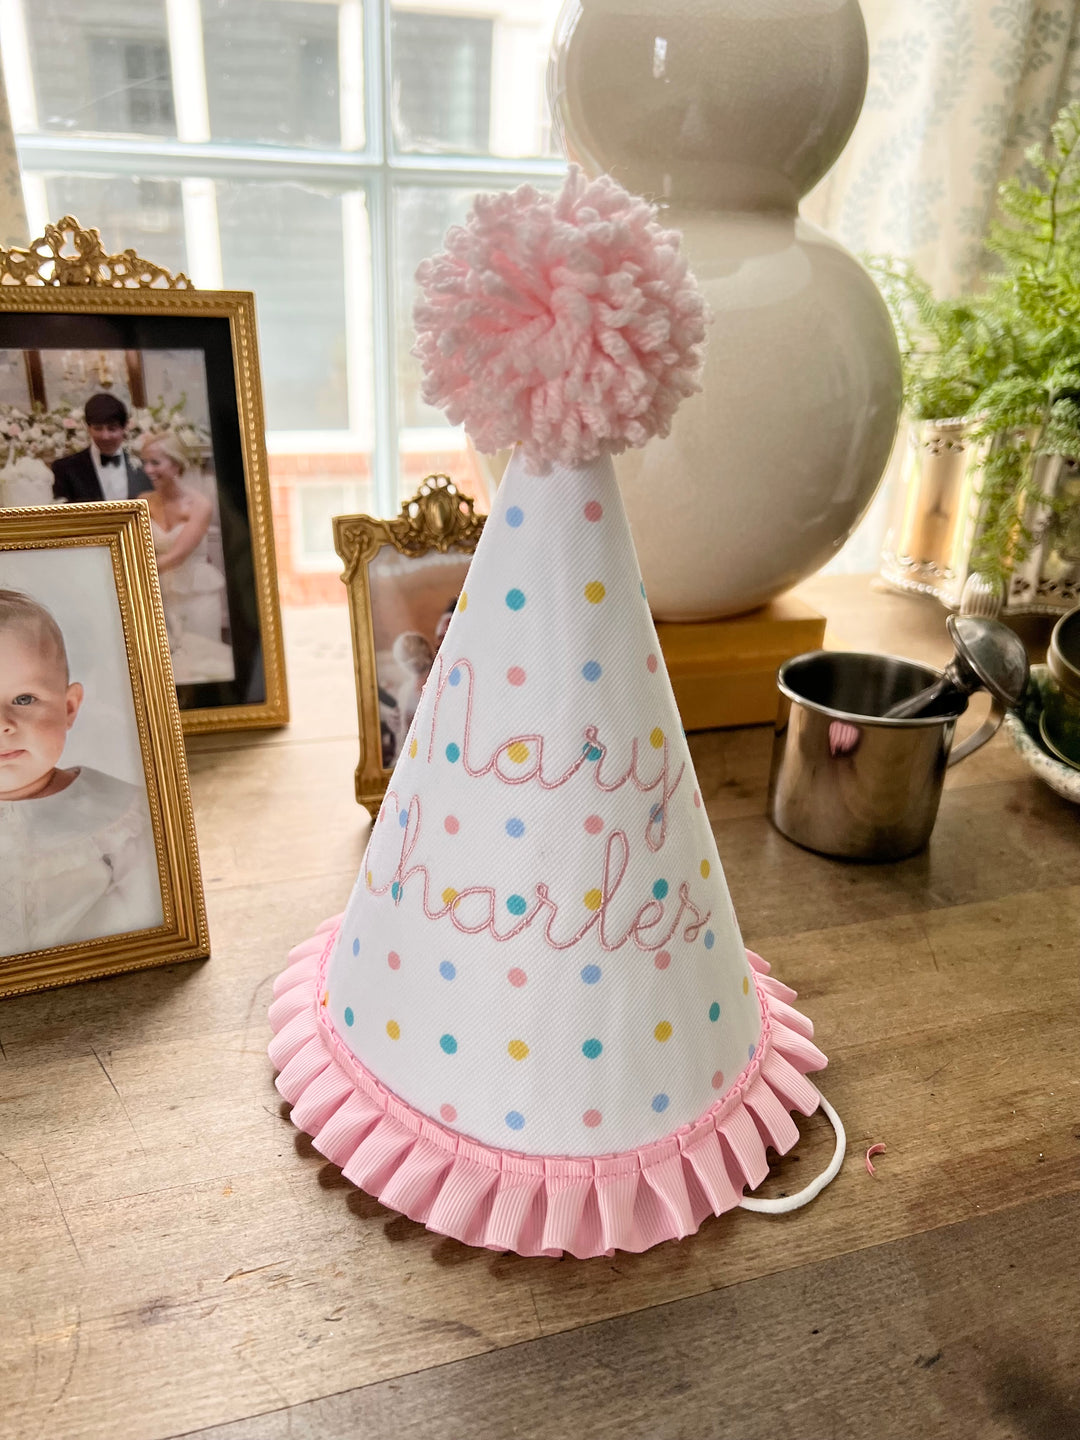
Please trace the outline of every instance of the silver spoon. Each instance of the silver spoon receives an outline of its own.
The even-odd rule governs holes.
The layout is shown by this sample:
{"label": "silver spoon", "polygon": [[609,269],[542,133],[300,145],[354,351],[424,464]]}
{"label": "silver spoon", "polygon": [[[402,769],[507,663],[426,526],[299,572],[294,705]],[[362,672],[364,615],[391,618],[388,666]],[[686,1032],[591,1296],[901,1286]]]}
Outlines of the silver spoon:
{"label": "silver spoon", "polygon": [[976,616],[950,616],[945,621],[957,653],[946,667],[940,679],[916,694],[895,704],[885,712],[885,718],[910,718],[925,712],[940,698],[947,695],[967,696],[979,689],[985,689],[1006,708],[1014,708],[1023,693],[1028,680],[1028,660],[1023,642],[1011,629],[999,621]]}

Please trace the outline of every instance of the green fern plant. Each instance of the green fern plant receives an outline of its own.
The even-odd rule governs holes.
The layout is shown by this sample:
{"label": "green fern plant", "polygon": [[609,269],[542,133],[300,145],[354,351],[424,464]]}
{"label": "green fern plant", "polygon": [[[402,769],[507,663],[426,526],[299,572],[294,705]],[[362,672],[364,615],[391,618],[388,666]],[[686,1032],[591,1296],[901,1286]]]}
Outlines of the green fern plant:
{"label": "green fern plant", "polygon": [[1064,496],[1048,503],[1035,476],[1039,456],[1080,452],[1080,102],[1062,109],[1052,127],[1049,147],[1033,146],[1025,154],[1032,178],[1007,180],[998,190],[999,211],[985,243],[988,275],[976,295],[940,300],[910,266],[885,255],[868,262],[892,316],[903,360],[906,409],[913,419],[969,418],[983,453],[979,485],[980,524],[971,563],[979,573],[1002,585],[1037,540],[1028,519],[1035,504],[1048,504],[1055,522],[1073,501]]}

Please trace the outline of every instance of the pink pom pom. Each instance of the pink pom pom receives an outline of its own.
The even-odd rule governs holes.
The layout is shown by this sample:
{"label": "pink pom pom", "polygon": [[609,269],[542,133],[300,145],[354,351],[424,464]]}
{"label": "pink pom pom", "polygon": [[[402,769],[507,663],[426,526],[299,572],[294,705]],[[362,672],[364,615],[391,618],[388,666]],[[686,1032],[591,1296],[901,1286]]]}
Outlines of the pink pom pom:
{"label": "pink pom pom", "polygon": [[653,208],[606,176],[590,181],[574,166],[561,192],[554,197],[530,187],[478,198],[463,227],[449,230],[444,252],[422,263],[416,275],[423,294],[414,311],[418,338],[414,352],[424,365],[424,401],[444,409],[452,424],[463,423],[478,449],[487,453],[522,441],[530,464],[539,470],[554,462],[573,466],[668,433],[677,406],[699,388],[706,315],[704,302],[679,247],[679,235],[658,225]]}

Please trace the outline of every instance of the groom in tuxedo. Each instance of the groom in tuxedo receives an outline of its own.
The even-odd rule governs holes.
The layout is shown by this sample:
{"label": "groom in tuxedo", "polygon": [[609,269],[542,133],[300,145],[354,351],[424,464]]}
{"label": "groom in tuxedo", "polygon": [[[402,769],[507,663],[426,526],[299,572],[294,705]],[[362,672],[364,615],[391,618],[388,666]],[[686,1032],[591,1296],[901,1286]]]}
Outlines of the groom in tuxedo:
{"label": "groom in tuxedo", "polygon": [[124,447],[128,417],[126,406],[116,396],[100,393],[89,397],[84,408],[84,415],[91,442],[88,448],[52,462],[54,499],[74,502],[133,499],[152,488],[144,470],[130,459]]}

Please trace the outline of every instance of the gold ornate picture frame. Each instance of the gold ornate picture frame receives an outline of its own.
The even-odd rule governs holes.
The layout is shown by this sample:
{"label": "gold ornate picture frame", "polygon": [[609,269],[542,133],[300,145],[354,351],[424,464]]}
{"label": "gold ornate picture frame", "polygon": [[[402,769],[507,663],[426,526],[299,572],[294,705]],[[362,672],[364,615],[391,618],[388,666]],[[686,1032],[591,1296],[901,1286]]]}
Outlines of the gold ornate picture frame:
{"label": "gold ornate picture frame", "polygon": [[33,489],[50,483],[58,498],[100,501],[107,472],[82,416],[87,396],[119,398],[127,417],[122,452],[129,495],[148,495],[183,728],[186,733],[281,726],[289,719],[253,297],[249,292],[196,291],[188,281],[128,250],[110,255],[96,232],[67,215],[27,249],[0,249],[0,505],[46,503]]}
{"label": "gold ornate picture frame", "polygon": [[180,715],[171,669],[147,505],[139,501],[0,510],[0,996],[209,955],[210,950]]}
{"label": "gold ornate picture frame", "polygon": [[475,513],[472,499],[462,494],[447,475],[427,477],[396,517],[386,520],[364,515],[334,517],[335,547],[344,564],[343,580],[348,592],[357,695],[360,755],[355,774],[356,801],[374,810],[381,802],[423,684],[451,615],[486,519]]}

